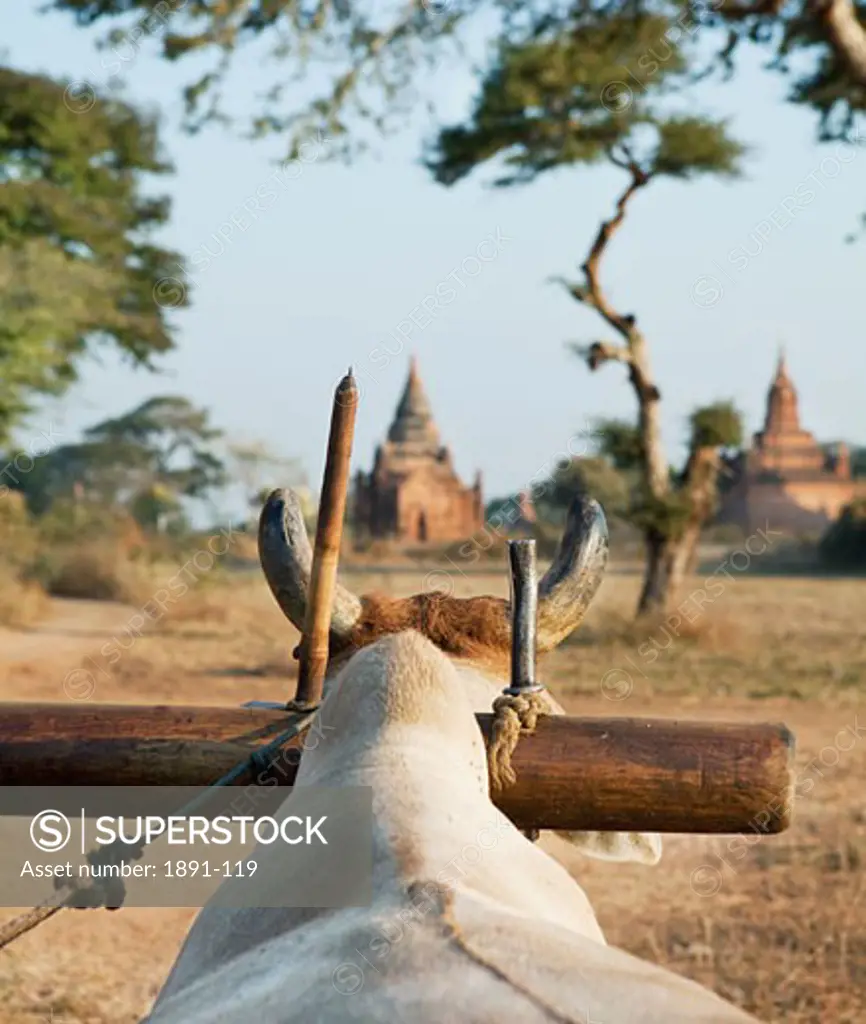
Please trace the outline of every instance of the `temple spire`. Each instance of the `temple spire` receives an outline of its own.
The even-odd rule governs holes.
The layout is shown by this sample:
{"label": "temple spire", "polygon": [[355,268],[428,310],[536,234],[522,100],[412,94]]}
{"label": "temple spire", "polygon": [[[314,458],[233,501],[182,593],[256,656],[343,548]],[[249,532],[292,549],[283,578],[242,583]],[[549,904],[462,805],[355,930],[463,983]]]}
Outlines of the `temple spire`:
{"label": "temple spire", "polygon": [[393,420],[388,432],[388,440],[392,442],[421,444],[434,449],[439,447],[439,436],[432,414],[429,402],[419,375],[417,359],[413,354],[410,360],[408,377]]}
{"label": "temple spire", "polygon": [[788,373],[784,347],[780,345],[776,372],[768,393],[767,404],[763,433],[770,436],[789,435],[801,432],[796,390]]}

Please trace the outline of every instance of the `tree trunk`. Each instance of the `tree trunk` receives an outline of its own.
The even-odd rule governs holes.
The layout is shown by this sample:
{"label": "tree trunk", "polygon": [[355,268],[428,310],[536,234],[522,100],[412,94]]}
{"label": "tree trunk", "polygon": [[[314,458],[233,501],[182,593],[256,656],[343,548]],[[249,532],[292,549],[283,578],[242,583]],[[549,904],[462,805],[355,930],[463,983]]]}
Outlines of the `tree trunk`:
{"label": "tree trunk", "polygon": [[669,563],[667,556],[667,543],[666,538],[652,531],[645,536],[646,561],[643,584],[637,608],[637,616],[642,617],[663,611],[667,600],[668,587],[667,570]]}
{"label": "tree trunk", "polygon": [[693,535],[690,531],[676,539],[667,538],[654,535],[645,539],[647,555],[644,580],[637,610],[637,617],[666,614],[680,592],[693,560],[699,534],[699,528]]}
{"label": "tree trunk", "polygon": [[685,577],[696,575],[698,568],[698,542],[700,538],[700,532],[698,532],[695,537],[688,554],[688,558],[685,570]]}
{"label": "tree trunk", "polygon": [[647,560],[645,575],[637,611],[638,616],[667,613],[682,588],[685,578],[692,573],[696,564],[698,545],[702,528],[712,514],[720,462],[717,450],[709,447],[695,449],[690,455],[681,485],[690,502],[690,514],[682,530],[674,537],[667,537],[654,530],[648,532],[645,537]]}
{"label": "tree trunk", "polygon": [[854,3],[850,0],[811,0],[806,9],[816,17],[823,30],[832,49],[854,78],[862,86],[866,85],[866,30],[861,21]]}
{"label": "tree trunk", "polygon": [[682,594],[686,579],[693,573],[703,520],[690,525],[671,550],[671,565],[668,573],[670,598],[672,600]]}

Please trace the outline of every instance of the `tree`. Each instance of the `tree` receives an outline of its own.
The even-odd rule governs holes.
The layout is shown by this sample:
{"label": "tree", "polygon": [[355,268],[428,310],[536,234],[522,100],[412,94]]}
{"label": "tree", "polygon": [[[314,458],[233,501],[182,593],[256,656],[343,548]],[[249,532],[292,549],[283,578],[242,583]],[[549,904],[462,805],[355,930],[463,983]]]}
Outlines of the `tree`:
{"label": "tree", "polygon": [[32,513],[43,514],[58,499],[80,498],[108,507],[117,506],[127,507],[142,527],[158,533],[183,523],[182,500],[203,498],[226,482],[225,466],[212,449],[222,433],[210,426],[208,412],[197,409],[184,397],[163,396],[150,399],[122,416],[103,421],[85,431],[83,442],[57,447],[33,463],[33,470],[19,479]]}
{"label": "tree", "polygon": [[[218,4],[168,0],[52,0],[51,8],[72,13],[78,24],[111,23],[110,42],[127,47],[158,39],[161,56],[173,62],[213,57],[213,62],[184,91],[188,128],[195,132],[208,122],[231,120],[225,105],[234,56],[246,47],[270,45],[273,57],[288,62],[295,79],[301,79],[313,60],[330,81],[299,105],[296,93],[287,100],[287,83],[280,75],[265,93],[250,125],[251,133],[289,132],[291,154],[297,154],[301,143],[322,129],[344,146],[332,149],[347,156],[366,147],[370,139],[361,126],[387,132],[415,107],[430,67],[448,58],[470,64],[474,54],[463,42],[473,36],[501,45],[542,33],[566,35],[581,18],[594,13],[612,24],[624,18],[655,16],[660,30],[642,54],[646,66],[667,61],[667,46],[675,32],[692,40],[702,59],[684,85],[715,72],[730,76],[745,41],[758,45],[768,57],[767,67],[790,82],[789,98],[818,112],[820,138],[851,138],[856,115],[866,107],[866,8],[861,0],[653,0],[610,0],[599,6],[584,0],[412,0],[400,5],[296,0],[225,0]],[[620,72],[608,84],[622,80]]]}
{"label": "tree", "polygon": [[[309,491],[307,474],[299,458],[282,456],[275,453],[263,441],[237,442],[229,444],[229,453],[233,467],[233,475],[243,486],[248,507],[254,512],[256,519],[268,494],[275,487],[290,487],[297,491],[303,500],[307,499],[308,505],[311,498]],[[305,516],[311,509],[305,508]]]}
{"label": "tree", "polygon": [[628,512],[633,473],[629,470],[623,471],[612,458],[602,453],[602,444],[596,440],[597,455],[576,457],[557,466],[548,480],[541,482],[535,502],[539,514],[544,520],[560,527],[564,524],[568,508],[576,492],[586,493],[601,503],[608,518],[624,518]]}
{"label": "tree", "polygon": [[213,489],[224,486],[227,478],[223,461],[213,452],[213,446],[222,436],[222,432],[210,425],[208,411],[195,408],[188,399],[177,396],[162,396],[147,400],[127,414],[101,422],[86,431],[87,441],[103,450],[107,473],[101,478],[104,483],[114,487],[114,500],[130,505],[131,509],[152,510],[151,517],[140,525],[153,529],[162,529],[160,516],[180,508],[180,499],[205,498]]}
{"label": "tree", "polygon": [[[179,255],[149,242],[150,233],[167,222],[171,203],[166,197],[149,197],[141,191],[144,174],[166,174],[173,168],[160,157],[156,122],[119,101],[87,93],[87,108],[77,113],[71,85],[0,66],[0,443],[7,442],[11,430],[40,394],[60,394],[76,377],[76,369],[84,355],[100,343],[110,343],[135,365],[153,367],[153,357],[174,347],[165,311],[155,300],[155,288],[179,261]],[[187,304],[187,293],[173,296],[175,308]]]}
{"label": "tree", "polygon": [[819,556],[823,564],[834,571],[851,572],[863,572],[866,568],[866,498],[859,498],[844,508],[839,517],[828,527],[819,544]]}
{"label": "tree", "polygon": [[[77,335],[85,333],[93,309],[99,305],[113,284],[110,274],[100,268],[69,260],[48,241],[33,238],[14,248],[0,247],[0,442],[8,441],[12,427],[28,413],[34,393],[59,393],[72,378],[71,363],[50,343],[51,339],[69,331]],[[0,204],[4,194],[0,184]]]}
{"label": "tree", "polygon": [[[852,476],[857,477],[861,477],[866,476],[866,447],[853,444],[848,444]],[[821,447],[829,461],[835,461],[838,456],[839,447],[843,442],[836,441],[832,442],[821,443]]]}
{"label": "tree", "polygon": [[[725,124],[696,116],[666,115],[662,101],[689,68],[684,54],[673,44],[667,62],[649,72],[639,64],[649,41],[659,36],[659,18],[642,15],[620,19],[588,17],[568,36],[555,35],[502,46],[485,78],[468,123],[444,129],[428,152],[427,164],[438,182],[453,186],[479,166],[497,158],[503,171],[493,184],[503,188],[532,182],[541,174],[564,167],[605,161],[628,176],[613,217],[603,221],[581,267],[583,280],[560,282],[574,300],[594,311],[619,337],[619,342],[599,341],[573,347],[593,371],[610,362],[623,364],[638,403],[636,426],[608,423],[602,451],[618,470],[637,471],[638,485],[628,504],[628,518],[642,529],[647,551],[647,569],[638,608],[639,615],[666,609],[692,561],[701,528],[714,509],[722,448],[740,444],[741,429],[737,412],[726,402],[692,415],[689,457],[681,474],[672,476],[662,442],[660,420],[660,393],[651,373],[648,344],[634,314],[615,309],[601,285],[601,262],[634,197],[661,176],[686,181],[705,174],[735,176],[743,148],[728,136]],[[610,92],[605,103],[598,100],[622,65],[644,74],[644,90],[624,105]]]}

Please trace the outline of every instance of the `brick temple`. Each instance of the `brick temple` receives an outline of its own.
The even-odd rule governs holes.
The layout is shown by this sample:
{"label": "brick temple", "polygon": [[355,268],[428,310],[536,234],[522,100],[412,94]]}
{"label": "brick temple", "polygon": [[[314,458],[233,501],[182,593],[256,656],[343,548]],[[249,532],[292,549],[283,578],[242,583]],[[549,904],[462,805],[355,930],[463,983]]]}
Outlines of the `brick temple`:
{"label": "brick temple", "polygon": [[372,472],[356,474],[354,494],[354,524],[357,535],[412,543],[445,542],[466,539],[483,526],[484,514],[480,471],[471,487],[464,485],[455,471],[450,450],[443,446],[413,357],[411,361],[408,378],[384,443],[377,447]]}
{"label": "brick temple", "polygon": [[733,466],[735,481],[723,500],[719,521],[735,522],[749,532],[769,523],[770,528],[796,533],[823,530],[856,495],[866,494],[866,482],[852,479],[849,450],[845,444],[837,444],[835,453],[829,456],[812,434],[801,428],[797,393],[787,368],[784,354],[780,353],[776,373],[768,393],[763,430],[754,434],[751,448],[740,454]]}

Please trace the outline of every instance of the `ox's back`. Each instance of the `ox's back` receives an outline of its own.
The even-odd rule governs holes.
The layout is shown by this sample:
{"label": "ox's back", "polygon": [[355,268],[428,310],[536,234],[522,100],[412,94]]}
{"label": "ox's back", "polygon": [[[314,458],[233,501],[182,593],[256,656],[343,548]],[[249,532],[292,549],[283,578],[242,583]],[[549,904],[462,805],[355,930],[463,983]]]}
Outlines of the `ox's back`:
{"label": "ox's back", "polygon": [[[489,802],[485,751],[457,668],[429,642],[413,632],[376,642],[356,655],[338,677],[322,708],[326,741],[304,755],[296,785],[371,786],[373,793],[373,900],[370,907],[339,910],[204,910],[193,928],[149,1020],[153,1024],[287,1024],[292,1021],[442,1024],[449,1021],[530,1024],[545,1021],[606,1024],[726,1024],[754,1020],[700,987],[606,945],[586,896],[564,869],[529,841]],[[255,854],[267,874],[280,870],[279,851],[268,846]],[[293,871],[314,870],[314,849],[302,846],[300,856],[293,851]]]}

